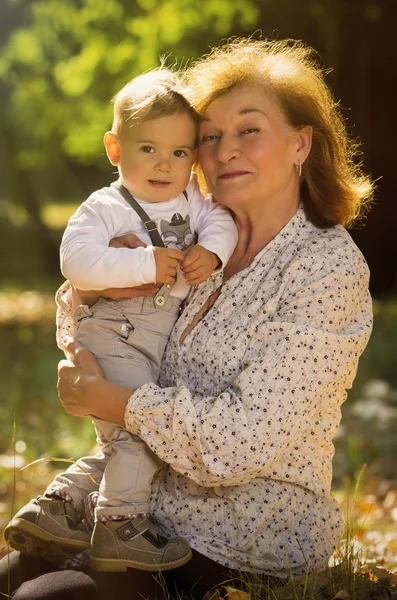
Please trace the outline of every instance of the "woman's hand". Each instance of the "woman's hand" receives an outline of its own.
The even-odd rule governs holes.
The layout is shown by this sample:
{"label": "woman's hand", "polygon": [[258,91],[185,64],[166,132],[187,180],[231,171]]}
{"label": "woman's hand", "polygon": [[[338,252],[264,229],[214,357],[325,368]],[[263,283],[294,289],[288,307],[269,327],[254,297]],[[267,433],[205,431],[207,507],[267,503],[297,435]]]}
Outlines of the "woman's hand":
{"label": "woman's hand", "polygon": [[67,412],[76,416],[95,416],[124,426],[124,415],[126,404],[133,391],[109,382],[104,379],[103,373],[94,355],[72,338],[68,338],[64,345],[69,359],[60,361],[58,368],[58,395],[60,401]]}
{"label": "woman's hand", "polygon": [[[74,308],[82,304],[92,306],[101,297],[116,299],[144,297],[148,297],[157,293],[161,286],[154,283],[151,283],[138,286],[126,288],[109,288],[102,291],[85,291],[72,288],[71,297],[71,306]],[[134,249],[140,247],[146,247],[146,244],[142,241],[134,234],[126,234],[113,239],[109,243],[109,247],[120,248],[127,248]]]}
{"label": "woman's hand", "polygon": [[134,234],[126,234],[113,239],[109,243],[109,247],[120,248],[127,248],[134,249],[140,247],[146,247],[147,245]]}
{"label": "woman's hand", "polygon": [[99,365],[93,354],[72,338],[68,338],[64,345],[69,359],[60,361],[58,368],[58,394],[61,402],[67,412],[76,416],[87,416],[95,412],[95,390],[101,383],[105,382],[102,370]]}

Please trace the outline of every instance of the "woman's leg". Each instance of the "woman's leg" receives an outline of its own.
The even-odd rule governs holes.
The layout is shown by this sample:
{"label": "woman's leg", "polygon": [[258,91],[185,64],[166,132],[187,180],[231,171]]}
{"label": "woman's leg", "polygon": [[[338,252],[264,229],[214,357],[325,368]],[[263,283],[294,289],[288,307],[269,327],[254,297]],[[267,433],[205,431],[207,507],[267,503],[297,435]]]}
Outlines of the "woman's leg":
{"label": "woman's leg", "polygon": [[86,572],[75,570],[57,570],[48,562],[40,558],[35,558],[23,555],[18,552],[14,552],[0,560],[0,591],[4,594],[13,594],[12,600],[118,600],[123,597],[133,600],[162,600],[162,590],[157,580],[157,574],[130,569],[124,573]]}
{"label": "woman's leg", "polygon": [[27,581],[20,586],[13,596],[13,600],[119,600],[126,597],[130,600],[161,600],[161,590],[156,582],[154,573],[131,570],[124,573],[109,573],[85,572],[74,570],[58,571],[44,574],[34,579]]}
{"label": "woman's leg", "polygon": [[19,552],[14,551],[3,557],[0,561],[0,593],[5,595],[13,593],[23,582],[34,578],[41,574],[56,570],[54,566],[40,557],[33,557],[24,555]]}
{"label": "woman's leg", "polygon": [[[73,570],[55,570],[53,566],[44,560],[21,555],[17,552],[12,552],[9,557],[10,570],[7,556],[0,561],[0,591],[4,594],[8,594],[7,582],[9,569],[11,581],[10,593],[15,592],[12,600],[118,600],[123,597],[133,600],[162,600],[190,595],[195,600],[202,600],[208,591],[217,586],[226,583],[233,587],[242,587],[238,574],[195,552],[192,560],[180,568],[159,574],[131,569],[124,573],[88,572]],[[163,592],[166,585],[168,591]]]}
{"label": "woman's leg", "polygon": [[[96,585],[89,575],[80,571],[70,571],[66,570],[47,573],[22,583],[12,597],[15,600],[95,600],[102,599],[102,595],[98,594],[98,590]],[[109,600],[113,596],[108,596]]]}

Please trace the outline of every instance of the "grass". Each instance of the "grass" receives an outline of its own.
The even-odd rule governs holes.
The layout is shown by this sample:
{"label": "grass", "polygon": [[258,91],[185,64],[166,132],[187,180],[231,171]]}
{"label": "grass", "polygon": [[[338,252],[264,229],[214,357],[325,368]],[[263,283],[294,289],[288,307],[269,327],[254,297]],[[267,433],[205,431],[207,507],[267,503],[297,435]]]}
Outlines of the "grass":
{"label": "grass", "polygon": [[[397,516],[395,520],[387,509],[393,510],[394,504],[384,503],[384,497],[368,499],[368,490],[374,491],[374,482],[367,478],[365,472],[360,475],[357,483],[336,492],[344,513],[347,525],[345,537],[334,554],[327,569],[321,572],[295,576],[284,582],[269,580],[254,574],[245,574],[240,581],[243,592],[232,587],[230,582],[222,582],[218,589],[208,591],[206,600],[222,600],[226,597],[230,600],[332,600],[337,598],[341,600],[397,600],[397,537],[395,536]],[[58,459],[48,459],[33,462],[28,468],[19,469],[10,463],[10,477],[12,481],[11,498],[15,498],[15,510],[13,504],[7,507],[6,522],[16,510],[31,498],[40,493],[58,470],[56,468]],[[389,538],[389,553],[384,544],[378,552],[370,543],[376,531],[380,541]],[[18,454],[14,451],[14,465],[18,463]],[[168,593],[164,593],[164,600],[171,600]],[[21,483],[26,485],[22,492]],[[177,600],[188,600],[188,598],[180,598]]]}

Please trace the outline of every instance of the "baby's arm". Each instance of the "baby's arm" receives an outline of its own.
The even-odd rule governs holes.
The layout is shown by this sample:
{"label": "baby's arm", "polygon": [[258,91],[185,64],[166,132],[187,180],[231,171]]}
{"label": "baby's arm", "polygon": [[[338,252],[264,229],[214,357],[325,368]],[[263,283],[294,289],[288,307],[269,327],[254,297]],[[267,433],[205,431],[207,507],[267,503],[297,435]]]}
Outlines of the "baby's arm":
{"label": "baby's arm", "polygon": [[[193,176],[187,189],[188,194],[193,226],[198,235],[198,245],[202,247],[214,255],[218,258],[218,262],[213,270],[224,268],[234,251],[238,238],[237,229],[231,214],[228,210],[216,202],[210,197],[204,197],[200,191],[195,176]],[[181,266],[185,271],[186,267],[185,260]],[[193,250],[194,246],[187,254],[187,258]],[[210,272],[203,281],[211,274]]]}
{"label": "baby's arm", "polygon": [[128,248],[119,248],[109,247],[110,240],[121,233],[122,228],[126,226],[126,215],[124,207],[113,197],[97,192],[81,205],[77,211],[70,219],[61,243],[61,269],[64,276],[77,288],[83,290],[101,290],[114,287],[131,287],[154,282],[156,278],[156,262],[152,246],[135,248],[133,252]]}
{"label": "baby's arm", "polygon": [[181,264],[181,269],[187,285],[198,285],[207,280],[213,272],[222,266],[221,260],[218,255],[208,250],[204,247],[198,244],[193,246],[187,250],[185,258]]}

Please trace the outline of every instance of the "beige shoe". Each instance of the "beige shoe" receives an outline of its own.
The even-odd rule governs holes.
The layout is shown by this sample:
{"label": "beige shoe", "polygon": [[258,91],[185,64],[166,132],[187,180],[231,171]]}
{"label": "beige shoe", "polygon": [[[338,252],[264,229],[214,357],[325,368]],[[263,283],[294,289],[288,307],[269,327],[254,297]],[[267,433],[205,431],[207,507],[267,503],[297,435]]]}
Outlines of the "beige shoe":
{"label": "beige shoe", "polygon": [[185,539],[179,538],[167,539],[159,533],[159,529],[145,517],[138,517],[127,521],[116,521],[96,522],[91,542],[92,548],[90,558],[91,569],[99,571],[125,571],[129,568],[147,571],[161,571],[170,570],[182,566],[192,558],[192,552]]}
{"label": "beige shoe", "polygon": [[90,547],[90,535],[84,531],[78,520],[74,507],[69,503],[60,499],[41,496],[31,501],[16,514],[7,526],[4,532],[5,539],[11,547],[25,554],[33,556],[39,555],[53,562],[59,563]]}

